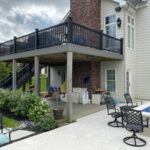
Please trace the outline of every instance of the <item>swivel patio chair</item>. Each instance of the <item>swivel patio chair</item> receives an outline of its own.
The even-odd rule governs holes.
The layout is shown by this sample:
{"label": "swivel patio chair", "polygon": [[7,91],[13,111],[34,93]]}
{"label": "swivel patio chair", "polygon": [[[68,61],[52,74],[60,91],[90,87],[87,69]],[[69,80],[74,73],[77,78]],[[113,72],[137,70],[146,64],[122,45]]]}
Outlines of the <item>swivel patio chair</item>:
{"label": "swivel patio chair", "polygon": [[126,143],[128,145],[138,147],[144,146],[146,143],[147,142],[143,139],[139,138],[136,134],[138,132],[143,132],[144,126],[143,124],[142,113],[143,112],[131,109],[127,109],[129,110],[126,110],[126,123],[125,128],[128,130],[133,132],[133,135],[129,137],[125,137],[123,140],[125,144]]}
{"label": "swivel patio chair", "polygon": [[103,91],[102,96],[104,100],[105,105],[107,101],[108,100],[110,100],[108,99],[112,97],[111,96],[110,92],[104,92]]}
{"label": "swivel patio chair", "polygon": [[133,106],[133,108],[138,106],[137,102],[136,104],[134,104],[132,99],[130,95],[131,94],[125,93],[127,94],[124,94],[125,99],[127,104],[127,106]]}
{"label": "swivel patio chair", "polygon": [[[138,106],[136,102],[136,105],[134,104],[132,99],[130,95],[131,94],[126,93],[125,95],[124,93],[124,96],[126,100],[127,106],[130,106],[130,108],[134,108]],[[145,118],[143,121],[146,128],[147,127],[148,129],[149,125],[149,118]]]}
{"label": "swivel patio chair", "polygon": [[[0,138],[0,147],[6,144],[10,143],[11,139],[11,131],[9,129],[5,128],[4,128],[3,124],[3,116],[4,115],[0,114],[0,131],[1,129]],[[3,133],[3,129],[4,129],[7,131],[8,132]],[[8,136],[5,135],[8,134]]]}
{"label": "swivel patio chair", "polygon": [[108,122],[108,125],[112,127],[123,127],[123,126],[122,122],[119,122],[118,119],[119,118],[121,117],[121,113],[116,107],[116,105],[111,97],[108,97],[104,100],[106,101],[107,111],[108,115],[110,115],[113,119],[114,117],[114,121],[110,122]]}

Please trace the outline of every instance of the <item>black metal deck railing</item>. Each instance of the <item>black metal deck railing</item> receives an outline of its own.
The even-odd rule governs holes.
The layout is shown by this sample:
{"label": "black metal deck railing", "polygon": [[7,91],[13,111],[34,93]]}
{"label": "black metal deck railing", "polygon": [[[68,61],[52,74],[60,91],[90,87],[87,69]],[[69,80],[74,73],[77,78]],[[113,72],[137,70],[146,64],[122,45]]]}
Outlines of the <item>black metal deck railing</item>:
{"label": "black metal deck railing", "polygon": [[0,44],[0,56],[4,56],[6,55],[18,53],[32,50],[37,49],[49,47],[63,44],[64,43],[72,43],[93,48],[97,48],[96,49],[109,51],[120,54],[123,54],[123,39],[119,39],[109,36],[105,34],[101,31],[99,32],[73,22],[72,21],[70,17],[67,22],[51,27],[41,30],[36,29],[34,33],[29,34],[18,38],[14,37],[14,39]]}

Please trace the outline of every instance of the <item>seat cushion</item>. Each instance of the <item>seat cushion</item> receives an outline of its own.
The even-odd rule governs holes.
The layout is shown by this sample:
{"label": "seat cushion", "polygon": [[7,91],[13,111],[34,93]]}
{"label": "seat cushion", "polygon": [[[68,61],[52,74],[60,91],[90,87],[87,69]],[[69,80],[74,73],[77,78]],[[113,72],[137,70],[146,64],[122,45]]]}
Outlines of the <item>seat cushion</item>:
{"label": "seat cushion", "polygon": [[113,101],[115,104],[119,104],[121,102],[119,100],[115,99],[113,99]]}
{"label": "seat cushion", "polygon": [[143,131],[143,129],[141,125],[135,124],[127,124],[126,127],[127,130],[138,132]]}
{"label": "seat cushion", "polygon": [[0,145],[1,145],[9,143],[9,137],[5,135],[0,133]]}

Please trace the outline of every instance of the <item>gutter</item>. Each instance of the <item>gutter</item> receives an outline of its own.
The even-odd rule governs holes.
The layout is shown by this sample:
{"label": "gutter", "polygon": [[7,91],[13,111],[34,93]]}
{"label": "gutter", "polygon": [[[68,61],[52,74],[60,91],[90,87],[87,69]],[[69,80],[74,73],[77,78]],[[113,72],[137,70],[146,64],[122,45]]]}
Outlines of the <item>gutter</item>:
{"label": "gutter", "polygon": [[62,20],[61,19],[60,23],[64,23],[66,20],[70,15],[70,10],[69,10]]}

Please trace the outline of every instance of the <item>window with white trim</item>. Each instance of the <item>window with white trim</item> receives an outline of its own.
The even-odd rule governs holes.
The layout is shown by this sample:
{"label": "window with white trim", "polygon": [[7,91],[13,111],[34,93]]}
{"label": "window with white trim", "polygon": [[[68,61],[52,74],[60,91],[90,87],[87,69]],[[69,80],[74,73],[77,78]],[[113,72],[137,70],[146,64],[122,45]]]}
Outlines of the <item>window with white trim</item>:
{"label": "window with white trim", "polygon": [[128,48],[133,49],[135,48],[135,21],[132,17],[128,16]]}
{"label": "window with white trim", "polygon": [[105,32],[106,34],[111,36],[116,37],[116,15],[110,15],[112,16],[105,17]]}
{"label": "window with white trim", "polygon": [[106,89],[111,92],[115,92],[116,90],[116,80],[115,69],[107,69],[106,72]]}

